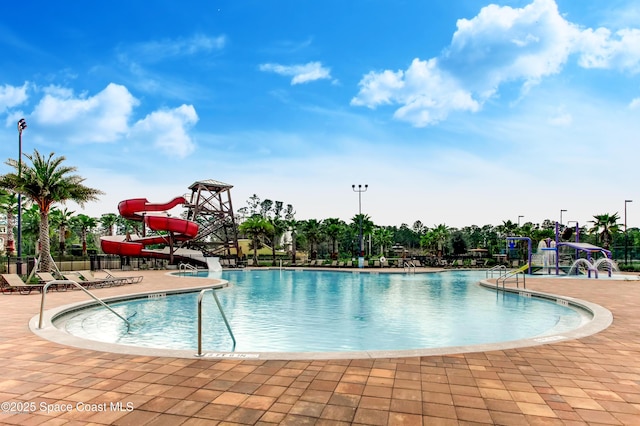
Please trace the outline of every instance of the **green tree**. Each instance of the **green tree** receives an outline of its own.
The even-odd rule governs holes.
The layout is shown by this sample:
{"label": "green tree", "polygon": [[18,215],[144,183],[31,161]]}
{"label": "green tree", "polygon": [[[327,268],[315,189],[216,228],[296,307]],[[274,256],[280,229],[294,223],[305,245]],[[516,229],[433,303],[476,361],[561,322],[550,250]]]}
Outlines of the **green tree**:
{"label": "green tree", "polygon": [[36,246],[38,238],[40,226],[40,212],[38,207],[32,203],[30,207],[22,211],[22,235],[23,253],[33,255],[36,251]]}
{"label": "green tree", "polygon": [[59,250],[60,255],[64,255],[65,253],[66,240],[70,235],[67,228],[70,226],[74,211],[69,211],[66,207],[62,210],[52,208],[50,212],[50,221],[52,225],[58,228],[58,232]]}
{"label": "green tree", "polygon": [[588,232],[592,234],[596,235],[596,242],[601,241],[602,247],[608,250],[612,240],[613,234],[617,234],[620,230],[620,226],[618,223],[619,218],[618,213],[612,215],[608,214],[601,214],[593,216],[595,220],[591,221],[593,225]]}
{"label": "green tree", "polygon": [[14,168],[16,172],[0,176],[0,187],[12,191],[21,193],[30,199],[39,208],[40,216],[40,223],[39,236],[41,253],[40,260],[40,269],[47,272],[51,270],[51,260],[49,226],[49,213],[53,203],[63,203],[67,201],[73,201],[82,206],[87,202],[97,200],[102,191],[88,187],[81,183],[86,179],[74,174],[76,167],[64,166],[65,156],[54,157],[54,153],[50,153],[48,157],[42,155],[35,149],[32,155],[25,154],[26,158],[31,162],[31,166],[21,162],[23,170],[19,170],[19,162],[13,159],[7,160],[6,164]]}
{"label": "green tree", "polygon": [[264,238],[273,233],[273,225],[266,219],[260,215],[253,215],[244,221],[243,223],[239,225],[238,230],[252,240],[254,265],[257,265],[258,261],[258,257],[257,253],[259,246],[263,241]]}
{"label": "green tree", "polygon": [[113,213],[106,213],[99,218],[99,222],[105,235],[110,236],[114,235],[114,227],[118,224],[119,216]]}
{"label": "green tree", "polygon": [[[363,239],[358,243],[358,248],[362,247],[364,252],[365,246],[364,241],[366,236],[372,234],[375,226],[373,222],[368,215],[364,214],[356,214],[352,219],[351,226],[355,228],[356,232],[360,235],[360,226],[362,230],[361,238]],[[360,253],[357,254],[360,256]]]}
{"label": "green tree", "polygon": [[450,228],[443,224],[439,224],[432,230],[437,248],[438,256],[441,258],[444,254],[444,247],[445,247],[450,235]]}
{"label": "green tree", "polygon": [[453,255],[463,255],[467,252],[468,246],[463,232],[459,230],[451,232],[451,244],[453,251]]}
{"label": "green tree", "polygon": [[332,249],[331,254],[331,259],[338,259],[338,241],[343,233],[346,226],[345,222],[337,218],[327,218],[322,223],[322,231],[330,240]]}
{"label": "green tree", "polygon": [[373,238],[374,244],[380,248],[380,256],[384,256],[386,251],[393,245],[393,233],[390,227],[376,227],[373,232]]}
{"label": "green tree", "polygon": [[310,219],[302,222],[302,232],[305,237],[309,243],[309,248],[310,256],[313,260],[315,258],[316,248],[317,243],[320,241],[322,234],[322,222],[315,219]]}
{"label": "green tree", "polygon": [[87,237],[98,224],[98,219],[82,214],[80,214],[72,218],[72,224],[75,228],[79,230],[81,238],[82,250],[82,255],[85,256],[87,255]]}
{"label": "green tree", "polygon": [[432,230],[428,230],[423,234],[421,235],[420,240],[420,245],[424,250],[428,252],[432,252],[436,251],[437,247],[436,235]]}

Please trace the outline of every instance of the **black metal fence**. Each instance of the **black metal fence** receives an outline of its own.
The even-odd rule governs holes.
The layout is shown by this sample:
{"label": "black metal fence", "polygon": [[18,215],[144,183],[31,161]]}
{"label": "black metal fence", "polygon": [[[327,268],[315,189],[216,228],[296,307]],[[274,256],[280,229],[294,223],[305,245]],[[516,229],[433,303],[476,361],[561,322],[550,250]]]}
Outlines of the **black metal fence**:
{"label": "black metal fence", "polygon": [[[99,269],[128,270],[168,269],[168,261],[164,259],[129,258],[125,257],[105,255],[91,255],[89,256],[73,256],[57,257],[53,259],[59,272],[83,270],[101,270]],[[36,258],[32,256],[19,258],[17,257],[4,257],[0,258],[0,273],[17,273],[21,275],[29,275],[35,266],[36,262]]]}

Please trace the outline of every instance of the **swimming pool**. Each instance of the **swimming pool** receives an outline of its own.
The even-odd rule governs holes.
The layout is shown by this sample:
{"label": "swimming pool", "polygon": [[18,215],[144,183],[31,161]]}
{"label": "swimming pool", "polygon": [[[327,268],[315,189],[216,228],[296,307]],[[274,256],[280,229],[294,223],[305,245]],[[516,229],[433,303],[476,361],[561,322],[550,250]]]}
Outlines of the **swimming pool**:
{"label": "swimming pool", "polygon": [[[576,328],[588,320],[586,313],[557,303],[511,293],[494,292],[476,284],[484,277],[484,272],[452,272],[425,274],[390,274],[289,270],[244,271],[224,271],[212,276],[226,279],[233,285],[217,293],[237,340],[236,352],[337,352],[405,350],[473,345],[509,341],[559,333]],[[105,342],[154,348],[195,349],[197,345],[196,292],[175,295],[140,298],[110,305],[119,313],[132,321],[130,330],[115,316],[103,308],[99,307],[68,313],[53,322],[75,336]],[[203,347],[209,351],[232,351],[233,344],[212,298],[207,296],[204,301]]]}

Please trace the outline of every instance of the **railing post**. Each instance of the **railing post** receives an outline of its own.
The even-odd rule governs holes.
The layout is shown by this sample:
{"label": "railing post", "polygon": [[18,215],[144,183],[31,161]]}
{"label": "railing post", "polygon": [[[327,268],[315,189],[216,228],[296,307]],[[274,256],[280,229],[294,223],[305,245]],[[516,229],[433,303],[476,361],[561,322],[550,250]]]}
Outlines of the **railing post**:
{"label": "railing post", "polygon": [[234,351],[236,346],[236,340],[234,336],[229,323],[224,312],[221,304],[213,288],[208,288],[200,291],[198,298],[198,351],[196,356],[201,357],[203,356],[202,349],[202,301],[205,295],[208,291],[212,291],[212,295],[218,307],[225,324],[232,340],[233,344],[232,352]]}
{"label": "railing post", "polygon": [[90,292],[85,288],[76,282],[72,280],[55,280],[47,283],[43,286],[39,318],[39,324],[38,328],[42,329],[43,316],[45,301],[46,292],[50,285],[55,284],[66,284],[70,283],[74,285],[87,294],[92,298],[121,319],[126,323],[128,328],[130,327],[130,322],[115,311],[100,299]]}

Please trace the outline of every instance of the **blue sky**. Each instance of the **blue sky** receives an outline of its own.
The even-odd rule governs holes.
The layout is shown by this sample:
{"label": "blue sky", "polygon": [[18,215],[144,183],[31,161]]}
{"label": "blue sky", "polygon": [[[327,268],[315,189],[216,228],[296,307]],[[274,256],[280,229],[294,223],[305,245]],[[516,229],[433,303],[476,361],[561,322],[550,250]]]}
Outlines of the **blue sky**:
{"label": "blue sky", "polygon": [[160,203],[186,193],[194,180],[215,179],[235,185],[231,192],[236,211],[252,194],[294,205],[298,219],[338,217],[348,221],[358,210],[358,197],[350,185],[369,184],[361,209],[378,225],[412,224],[416,219],[431,227],[442,223],[455,227],[501,223],[506,220],[538,223],[545,219],[569,221],[585,224],[596,214],[617,212],[623,218],[625,198],[636,201],[628,205],[628,226],[640,226],[637,168],[640,137],[640,3],[631,1],[569,0],[490,1],[467,0],[397,1],[365,0],[309,2],[286,0],[172,1],[136,2],[87,2],[63,8],[60,3],[39,1],[0,5],[0,159],[17,158],[17,121],[23,116],[29,125],[23,134],[23,151],[63,154],[88,184],[105,192],[99,202],[67,208],[93,216],[116,211],[119,200],[141,197]]}

